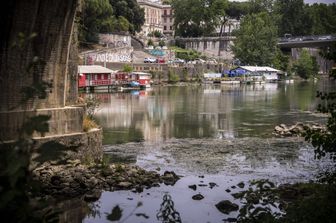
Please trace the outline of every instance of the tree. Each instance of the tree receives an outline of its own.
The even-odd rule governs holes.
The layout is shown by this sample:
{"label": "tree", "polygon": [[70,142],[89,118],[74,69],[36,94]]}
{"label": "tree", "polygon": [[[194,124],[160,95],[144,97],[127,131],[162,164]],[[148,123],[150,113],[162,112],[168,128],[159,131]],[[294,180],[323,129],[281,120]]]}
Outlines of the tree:
{"label": "tree", "polygon": [[296,74],[305,79],[307,79],[314,75],[316,75],[316,66],[317,63],[315,62],[314,64],[313,60],[314,58],[309,54],[308,50],[304,49],[303,49],[301,53],[300,57],[296,63],[295,63],[293,68]]}
{"label": "tree", "polygon": [[113,30],[114,22],[115,24],[115,19],[113,15],[113,10],[108,0],[84,0],[84,6],[81,24],[80,29],[80,33],[79,37],[80,41],[89,42],[98,42],[98,33],[103,32],[109,32]]}
{"label": "tree", "polygon": [[144,17],[144,11],[139,5],[136,0],[109,0],[110,3],[114,11],[116,17],[120,17],[121,16],[127,19],[130,25],[128,30],[132,33],[141,31],[141,26],[143,25],[145,20]]}
{"label": "tree", "polygon": [[129,73],[133,71],[133,67],[128,64],[125,64],[123,67],[122,71],[125,72]]}
{"label": "tree", "polygon": [[273,10],[273,8],[274,0],[250,0],[248,3],[248,10],[249,14],[265,12],[272,12]]}
{"label": "tree", "polygon": [[[317,97],[322,101],[318,106],[318,111],[324,113],[328,113],[329,115],[325,130],[308,129],[305,136],[306,141],[310,141],[315,148],[315,155],[319,158],[323,157],[327,155],[327,153],[336,153],[336,94],[335,90],[330,92],[317,92]],[[331,49],[329,54],[325,54],[325,58],[336,62],[336,52],[335,48]]]}
{"label": "tree", "polygon": [[126,18],[122,16],[119,16],[114,27],[114,30],[117,31],[121,31],[125,32],[129,31],[130,27],[132,26]]}
{"label": "tree", "polygon": [[221,19],[225,14],[225,10],[227,7],[227,0],[211,0],[213,1],[205,0],[172,0],[172,7],[174,11],[174,24],[176,32],[176,35],[184,37],[192,37],[205,36],[210,34],[214,32],[216,27],[221,23]]}
{"label": "tree", "polygon": [[276,54],[277,34],[277,30],[275,25],[270,15],[265,12],[261,13],[248,15],[241,20],[241,24],[240,28],[236,32],[236,39],[232,47],[235,57],[240,60],[243,64],[256,65],[271,65]]}
{"label": "tree", "polygon": [[325,4],[318,4],[316,3],[306,8],[308,12],[311,17],[312,22],[311,26],[311,34],[318,35],[325,34],[329,34],[336,33],[336,15],[335,13],[336,9],[336,5],[335,3],[327,5]]}
{"label": "tree", "polygon": [[275,56],[272,63],[274,68],[278,69],[282,71],[288,71],[289,57],[283,53],[282,52],[279,48],[277,48]]}
{"label": "tree", "polygon": [[311,34],[312,20],[307,10],[309,6],[305,4],[303,0],[277,0],[275,4],[275,10],[276,14],[280,17],[278,21],[279,35],[282,36],[287,33],[294,35],[292,36],[307,35]]}

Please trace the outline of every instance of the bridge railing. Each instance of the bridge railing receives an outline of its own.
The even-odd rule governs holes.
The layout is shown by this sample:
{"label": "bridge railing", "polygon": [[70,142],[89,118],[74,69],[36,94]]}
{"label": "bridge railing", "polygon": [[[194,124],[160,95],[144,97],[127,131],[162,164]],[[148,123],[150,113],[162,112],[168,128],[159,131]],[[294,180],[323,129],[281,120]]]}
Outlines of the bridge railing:
{"label": "bridge railing", "polygon": [[336,38],[336,36],[331,34],[329,35],[318,35],[300,36],[282,37],[277,40],[280,42],[292,42],[309,41],[320,41],[335,40]]}

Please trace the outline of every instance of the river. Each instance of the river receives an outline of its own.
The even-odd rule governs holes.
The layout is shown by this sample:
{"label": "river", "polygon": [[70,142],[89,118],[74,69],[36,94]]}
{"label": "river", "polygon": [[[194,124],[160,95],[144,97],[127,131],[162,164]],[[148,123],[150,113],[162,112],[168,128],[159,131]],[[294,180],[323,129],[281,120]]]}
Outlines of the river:
{"label": "river", "polygon": [[[136,164],[148,170],[154,170],[162,173],[168,169],[183,177],[173,186],[161,185],[160,187],[147,189],[141,193],[134,193],[130,191],[103,192],[100,200],[89,205],[91,210],[82,222],[110,222],[107,217],[117,204],[122,210],[121,222],[164,222],[163,213],[170,209],[168,217],[179,216],[182,222],[220,222],[237,217],[238,211],[226,215],[218,211],[215,206],[220,200],[229,200],[241,205],[231,194],[247,188],[250,180],[267,178],[279,184],[314,180],[318,174],[332,166],[328,159],[315,160],[312,146],[300,138],[275,138],[272,134],[274,127],[279,124],[294,124],[298,122],[326,122],[326,117],[314,112],[318,103],[316,99],[316,91],[335,87],[326,80],[314,82],[274,83],[258,85],[216,85],[158,86],[147,90],[88,95],[99,98],[101,103],[95,116],[104,131],[104,153],[114,162]],[[204,200],[193,200],[192,195],[203,194]],[[196,190],[190,189],[189,185],[196,185]],[[243,181],[243,187],[236,186]]]}

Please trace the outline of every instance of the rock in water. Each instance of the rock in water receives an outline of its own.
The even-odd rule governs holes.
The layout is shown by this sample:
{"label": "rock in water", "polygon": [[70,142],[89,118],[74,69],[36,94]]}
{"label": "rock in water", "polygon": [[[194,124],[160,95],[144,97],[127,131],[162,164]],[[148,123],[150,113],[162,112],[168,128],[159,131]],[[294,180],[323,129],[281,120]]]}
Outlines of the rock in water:
{"label": "rock in water", "polygon": [[191,189],[195,191],[197,188],[198,187],[194,184],[195,185],[189,185],[188,187]]}
{"label": "rock in water", "polygon": [[196,200],[200,200],[204,199],[204,196],[200,194],[197,194],[191,197],[193,198],[191,199]]}
{"label": "rock in water", "polygon": [[225,214],[228,214],[233,211],[237,211],[239,208],[239,206],[237,204],[233,203],[228,200],[224,200],[220,202],[215,205],[217,209],[221,212]]}

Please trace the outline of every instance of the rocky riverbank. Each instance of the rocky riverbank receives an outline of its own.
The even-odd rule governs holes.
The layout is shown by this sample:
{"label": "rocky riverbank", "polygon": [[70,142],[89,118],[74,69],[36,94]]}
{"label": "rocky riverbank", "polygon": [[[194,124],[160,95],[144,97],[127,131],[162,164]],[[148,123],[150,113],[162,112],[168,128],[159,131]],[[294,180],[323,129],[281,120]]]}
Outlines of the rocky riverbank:
{"label": "rocky riverbank", "polygon": [[91,201],[99,198],[101,190],[109,191],[122,190],[130,190],[134,192],[142,192],[144,188],[159,187],[161,182],[167,185],[173,185],[181,178],[173,172],[166,171],[163,175],[161,175],[154,171],[147,171],[137,166],[118,164],[101,164],[89,166],[83,164],[78,160],[73,161],[68,161],[67,164],[61,165],[55,165],[48,163],[46,163],[33,170],[33,179],[40,184],[40,191],[34,196],[65,197],[73,197],[85,195],[84,199]]}
{"label": "rocky riverbank", "polygon": [[300,137],[308,130],[317,130],[324,131],[326,130],[325,126],[322,125],[317,123],[309,123],[307,124],[299,122],[293,125],[289,126],[285,125],[287,124],[282,124],[275,126],[274,130],[273,135],[283,137]]}

